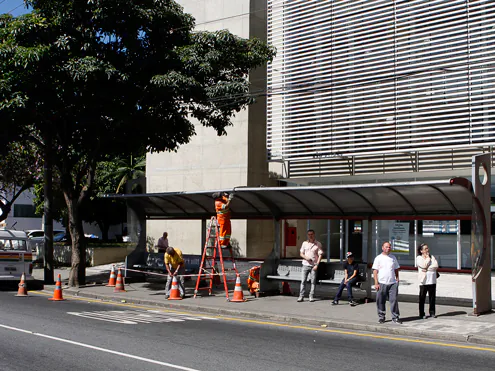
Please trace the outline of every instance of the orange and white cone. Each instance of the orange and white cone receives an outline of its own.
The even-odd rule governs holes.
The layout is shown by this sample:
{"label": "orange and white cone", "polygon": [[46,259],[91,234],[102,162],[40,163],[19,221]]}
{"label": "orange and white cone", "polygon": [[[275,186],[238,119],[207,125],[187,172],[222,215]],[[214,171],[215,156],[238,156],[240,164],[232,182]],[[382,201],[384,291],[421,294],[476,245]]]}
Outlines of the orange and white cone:
{"label": "orange and white cone", "polygon": [[23,273],[21,277],[20,282],[18,286],[18,293],[14,296],[21,297],[26,297],[28,296],[27,289],[25,282],[25,274]]}
{"label": "orange and white cone", "polygon": [[180,295],[180,290],[179,292],[177,277],[175,276],[173,276],[173,278],[170,293],[168,299],[169,300],[182,300],[182,298]]}
{"label": "orange and white cone", "polygon": [[241,283],[240,276],[241,275],[237,274],[236,282],[234,292],[233,298],[229,301],[234,302],[245,302],[246,300],[244,297],[242,288]]}
{"label": "orange and white cone", "polygon": [[124,287],[124,282],[122,277],[121,270],[119,267],[118,270],[117,279],[114,291],[114,293],[122,292],[126,292],[125,288]]}
{"label": "orange and white cone", "polygon": [[65,300],[63,297],[61,283],[61,276],[59,273],[58,275],[54,292],[53,297],[48,299],[48,300],[57,301],[61,301]]}
{"label": "orange and white cone", "polygon": [[112,267],[110,274],[110,277],[107,285],[105,286],[110,287],[114,287],[116,286],[116,282],[115,267],[113,264]]}

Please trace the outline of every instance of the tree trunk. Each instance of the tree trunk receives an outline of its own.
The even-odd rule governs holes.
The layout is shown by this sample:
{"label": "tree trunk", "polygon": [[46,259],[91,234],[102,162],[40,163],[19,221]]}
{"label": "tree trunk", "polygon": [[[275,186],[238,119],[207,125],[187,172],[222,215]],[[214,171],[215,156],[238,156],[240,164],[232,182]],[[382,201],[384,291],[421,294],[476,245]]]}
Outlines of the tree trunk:
{"label": "tree trunk", "polygon": [[69,287],[78,287],[85,284],[86,272],[85,273],[86,261],[86,243],[83,228],[82,221],[79,216],[77,200],[69,199],[66,193],[66,199],[68,207],[69,226],[72,242],[72,252],[71,269],[69,277]]}

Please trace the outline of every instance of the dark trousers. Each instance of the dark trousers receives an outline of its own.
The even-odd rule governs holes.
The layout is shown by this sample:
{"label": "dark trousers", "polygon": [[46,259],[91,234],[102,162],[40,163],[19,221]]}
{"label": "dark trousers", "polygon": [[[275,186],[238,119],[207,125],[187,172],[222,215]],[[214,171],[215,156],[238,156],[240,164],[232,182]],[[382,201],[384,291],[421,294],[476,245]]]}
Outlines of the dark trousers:
{"label": "dark trousers", "polygon": [[343,291],[346,286],[347,290],[348,298],[349,301],[353,300],[352,289],[352,285],[357,281],[357,277],[354,277],[346,283],[344,283],[345,279],[342,280],[337,292],[336,297],[335,295],[334,301],[339,301],[342,295]]}
{"label": "dark trousers", "polygon": [[429,301],[429,314],[431,315],[435,315],[435,311],[436,289],[436,284],[432,284],[430,285],[420,285],[419,298],[419,313],[420,317],[426,316],[425,315],[425,304],[426,296],[428,293]]}

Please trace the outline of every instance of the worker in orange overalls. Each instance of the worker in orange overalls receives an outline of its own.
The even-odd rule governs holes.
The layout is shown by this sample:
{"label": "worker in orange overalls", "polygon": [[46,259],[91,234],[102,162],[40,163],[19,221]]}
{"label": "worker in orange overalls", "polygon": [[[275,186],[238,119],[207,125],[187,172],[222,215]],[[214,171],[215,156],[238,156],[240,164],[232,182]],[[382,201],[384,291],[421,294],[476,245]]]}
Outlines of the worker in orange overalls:
{"label": "worker in orange overalls", "polygon": [[230,240],[231,236],[231,220],[230,203],[233,198],[233,194],[215,192],[212,196],[215,200],[215,208],[217,216],[217,220],[219,225],[219,240],[221,248],[231,248]]}
{"label": "worker in orange overalls", "polygon": [[259,292],[259,284],[260,270],[260,266],[253,266],[249,271],[249,276],[247,280],[248,288],[251,294],[255,295],[258,290]]}

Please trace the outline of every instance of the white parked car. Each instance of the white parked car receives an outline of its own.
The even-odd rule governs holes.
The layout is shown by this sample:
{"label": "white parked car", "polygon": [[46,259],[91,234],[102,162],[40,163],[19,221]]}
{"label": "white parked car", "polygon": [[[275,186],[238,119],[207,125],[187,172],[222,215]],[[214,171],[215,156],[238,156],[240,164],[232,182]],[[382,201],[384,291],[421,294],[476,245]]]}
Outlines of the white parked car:
{"label": "white parked car", "polygon": [[[44,230],[25,230],[28,237],[28,247],[34,255],[32,260],[35,261],[42,259],[44,252]],[[65,236],[65,230],[53,230],[54,242],[62,241]]]}

